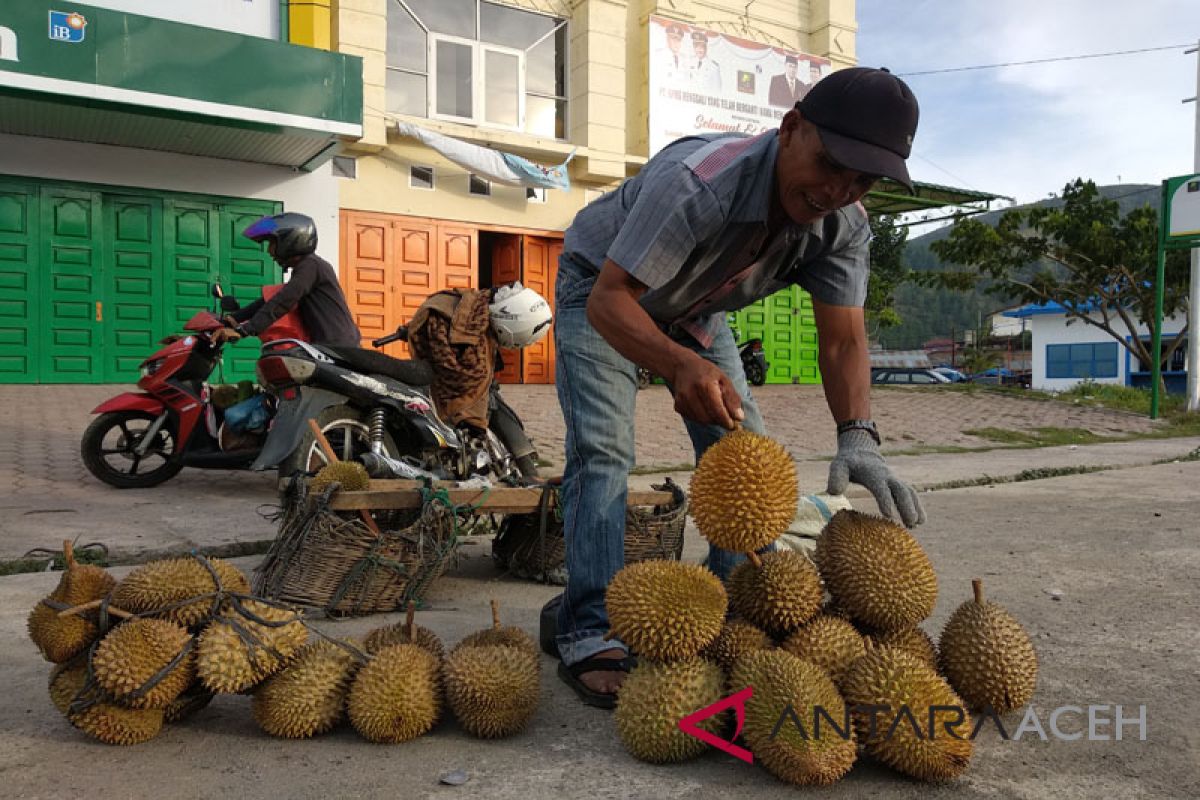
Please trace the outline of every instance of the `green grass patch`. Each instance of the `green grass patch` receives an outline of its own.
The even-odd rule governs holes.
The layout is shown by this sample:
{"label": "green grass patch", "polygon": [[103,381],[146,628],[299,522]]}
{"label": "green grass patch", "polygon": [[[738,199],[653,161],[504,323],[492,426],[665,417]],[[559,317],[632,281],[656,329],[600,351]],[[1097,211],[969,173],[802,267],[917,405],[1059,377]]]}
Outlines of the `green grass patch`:
{"label": "green grass patch", "polygon": [[1043,427],[1027,430],[1014,430],[988,427],[984,428],[963,430],[963,433],[1005,445],[1017,447],[1042,447],[1068,445],[1092,444],[1118,440],[1113,437],[1100,436],[1082,428]]}
{"label": "green grass patch", "polygon": [[1117,469],[1113,466],[1099,465],[1097,466],[1082,466],[1039,468],[1024,470],[1014,475],[993,477],[985,475],[980,477],[946,482],[920,487],[924,490],[933,491],[1032,481],[1065,476],[1087,474]]}

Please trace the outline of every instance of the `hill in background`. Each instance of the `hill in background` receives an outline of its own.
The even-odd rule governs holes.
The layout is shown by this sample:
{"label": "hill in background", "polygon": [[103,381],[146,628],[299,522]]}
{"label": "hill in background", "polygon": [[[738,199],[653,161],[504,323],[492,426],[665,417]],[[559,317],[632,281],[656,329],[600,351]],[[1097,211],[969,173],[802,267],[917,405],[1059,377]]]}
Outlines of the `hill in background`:
{"label": "hill in background", "polygon": [[[927,340],[951,336],[952,330],[961,341],[961,331],[979,328],[986,317],[997,310],[1013,304],[983,291],[965,292],[926,288],[905,283],[895,291],[895,307],[903,321],[900,325],[880,331],[877,338],[883,348],[900,350],[919,349]],[[1122,215],[1146,204],[1158,210],[1160,203],[1161,185],[1117,184],[1098,187],[1102,196],[1118,201]],[[943,269],[943,264],[930,249],[930,244],[950,236],[952,225],[946,225],[911,239],[906,245],[905,262],[913,271],[935,271]],[[1006,211],[1025,208],[1062,206],[1062,199],[1055,197],[1041,201],[988,212],[975,218],[989,225],[995,225]]]}

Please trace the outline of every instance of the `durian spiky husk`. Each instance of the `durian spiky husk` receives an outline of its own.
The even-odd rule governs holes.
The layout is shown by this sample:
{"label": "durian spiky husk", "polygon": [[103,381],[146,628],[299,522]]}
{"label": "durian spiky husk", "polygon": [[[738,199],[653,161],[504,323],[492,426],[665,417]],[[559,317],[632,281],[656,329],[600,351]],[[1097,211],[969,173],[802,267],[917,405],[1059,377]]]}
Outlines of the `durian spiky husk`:
{"label": "durian spiky husk", "polygon": [[428,651],[414,644],[401,644],[385,647],[360,669],[351,686],[347,702],[347,714],[354,728],[366,739],[380,743],[397,743],[411,740],[429,731],[437,722],[441,714],[442,696],[438,662]]}
{"label": "durian spiky husk", "polygon": [[[941,781],[956,778],[965,771],[972,755],[971,722],[961,699],[944,679],[916,657],[903,650],[885,647],[872,649],[851,666],[841,686],[846,703],[855,709],[854,719],[859,741],[871,755],[900,772],[922,780]],[[934,721],[934,737],[928,736],[931,706],[947,706],[962,710],[963,722],[954,729],[957,737],[946,730],[945,723],[954,723],[955,713],[938,711]],[[875,712],[872,725],[872,712],[864,709],[885,705],[889,710]],[[906,709],[913,716],[911,721],[902,711]],[[921,734],[914,730],[913,719]]]}
{"label": "durian spiky husk", "polygon": [[483,645],[457,648],[445,661],[443,676],[447,703],[462,726],[469,733],[480,738],[499,738],[513,735],[523,730],[537,709],[540,683],[538,657],[522,647]]}
{"label": "durian spiky husk", "polygon": [[[853,733],[846,724],[845,704],[832,681],[823,669],[784,650],[751,652],[737,663],[731,677],[732,687],[753,687],[753,694],[746,702],[743,738],[757,760],[777,778],[796,785],[825,785],[837,781],[849,771],[855,760],[857,751]],[[779,725],[789,706],[802,727],[802,732],[791,719]],[[828,717],[821,717],[818,736],[816,709],[822,709]]]}
{"label": "durian spiky husk", "polygon": [[[148,741],[161,731],[164,713],[162,709],[152,708],[130,709],[102,701],[96,685],[85,689],[88,669],[86,658],[81,657],[71,662],[57,665],[51,673],[49,691],[53,703],[71,724],[102,742],[117,745],[130,745]],[[77,700],[81,701],[76,710],[72,711],[72,704]]]}
{"label": "durian spiky husk", "polygon": [[717,638],[703,650],[701,655],[721,667],[726,673],[730,672],[738,659],[750,652],[774,648],[774,641],[761,629],[746,620],[732,620],[726,622]]}
{"label": "durian spiky husk", "polygon": [[366,469],[361,463],[350,461],[335,461],[321,468],[310,482],[309,488],[310,492],[319,493],[332,483],[339,483],[341,491],[364,491],[370,487],[370,479]]}
{"label": "durian spiky husk", "polygon": [[843,510],[834,515],[817,541],[815,559],[826,586],[840,608],[845,609],[854,620],[881,631],[893,631],[916,625],[932,613],[937,597],[937,579],[928,557],[917,541],[905,528],[885,518],[850,510]]}
{"label": "durian spiky husk", "polygon": [[99,642],[91,659],[97,684],[116,700],[131,708],[164,708],[191,684],[195,676],[195,653],[189,651],[162,677],[150,688],[143,690],[157,674],[178,658],[192,643],[192,638],[186,629],[165,619],[142,618],[124,622],[113,629]]}
{"label": "durian spiky husk", "polygon": [[783,649],[804,660],[813,663],[826,671],[835,684],[840,682],[852,663],[866,652],[862,636],[849,621],[841,617],[827,614],[819,614],[790,635],[781,645]]}
{"label": "durian spiky husk", "polygon": [[982,583],[976,583],[976,598],[964,603],[951,615],[942,632],[939,644],[938,664],[954,688],[973,709],[991,708],[1001,714],[1025,706],[1032,697],[1036,688],[1038,669],[1037,656],[1029,636],[1022,625],[1003,607],[982,597]]}
{"label": "durian spiky husk", "polygon": [[737,430],[724,435],[703,454],[690,482],[689,507],[699,532],[716,547],[735,552],[753,552],[764,548],[785,532],[795,516],[799,498],[794,461],[783,446],[766,436],[745,430]]}
{"label": "durian spiky husk", "polygon": [[612,633],[638,654],[655,661],[674,661],[694,658],[718,636],[723,626],[728,605],[726,591],[717,577],[701,565],[665,560],[647,560],[626,566],[616,574],[606,590],[606,605]]}
{"label": "durian spiky husk", "polygon": [[439,637],[431,630],[418,624],[414,628],[414,641],[410,642],[405,622],[400,622],[395,624],[381,627],[369,632],[365,638],[363,647],[369,655],[374,655],[385,647],[397,644],[413,643],[426,649],[440,662],[445,656],[444,646]]}
{"label": "durian spiky husk", "polygon": [[65,568],[56,587],[47,598],[36,605],[28,617],[27,626],[30,637],[44,657],[53,663],[61,663],[69,660],[89,647],[99,635],[94,613],[78,614],[60,617],[58,609],[52,607],[47,601],[73,607],[101,599],[111,591],[117,581],[102,568],[92,565],[78,565],[74,559],[72,544],[68,541],[63,543]]}
{"label": "durian spiky husk", "polygon": [[[614,717],[618,734],[624,746],[636,758],[653,763],[677,762],[699,756],[709,745],[678,728],[681,719],[721,699],[724,680],[721,670],[717,665],[698,657],[669,664],[642,661],[626,677],[619,690]],[[697,724],[702,729],[716,734],[720,729],[724,715],[713,715]]]}
{"label": "durian spiky husk", "polygon": [[889,632],[877,632],[867,629],[863,631],[864,638],[871,644],[878,647],[892,647],[906,651],[934,669],[938,669],[936,648],[931,637],[920,626],[912,626]]}
{"label": "durian spiky husk", "polygon": [[819,611],[824,594],[820,578],[816,569],[806,556],[794,550],[778,550],[761,555],[761,570],[750,561],[745,561],[737,565],[729,576],[728,587],[731,604],[735,612],[775,637],[782,638],[808,621]]}
{"label": "durian spiky husk", "polygon": [[501,625],[499,603],[494,599],[490,602],[492,618],[492,626],[475,632],[465,637],[452,649],[451,654],[461,648],[483,646],[503,646],[514,647],[526,651],[539,664],[540,651],[537,644],[530,635],[518,627]]}
{"label": "durian spiky husk", "polygon": [[[185,627],[190,627],[204,621],[212,612],[214,599],[210,596],[217,588],[209,570],[197,558],[187,557],[150,562],[134,570],[117,584],[112,595],[112,605],[135,614],[152,614],[193,597],[201,599],[161,612],[161,617],[175,622]],[[210,557],[209,562],[219,577],[223,591],[242,594],[250,593],[250,585],[244,574],[234,566],[220,559]]]}
{"label": "durian spiky husk", "polygon": [[345,648],[329,641],[319,641],[303,647],[290,664],[258,686],[253,697],[252,709],[255,720],[266,733],[285,738],[305,738],[324,733],[333,728],[342,717],[349,686],[360,664],[354,654]]}
{"label": "durian spiky husk", "polygon": [[[252,687],[283,667],[307,641],[308,632],[296,611],[275,607],[253,599],[241,602],[246,611],[268,622],[286,624],[278,625],[265,625],[243,616],[231,607],[224,610],[228,620],[218,618],[209,624],[199,636],[197,650],[197,674],[210,691],[221,693],[240,693]],[[243,628],[253,641],[252,648],[235,629],[235,624]]]}

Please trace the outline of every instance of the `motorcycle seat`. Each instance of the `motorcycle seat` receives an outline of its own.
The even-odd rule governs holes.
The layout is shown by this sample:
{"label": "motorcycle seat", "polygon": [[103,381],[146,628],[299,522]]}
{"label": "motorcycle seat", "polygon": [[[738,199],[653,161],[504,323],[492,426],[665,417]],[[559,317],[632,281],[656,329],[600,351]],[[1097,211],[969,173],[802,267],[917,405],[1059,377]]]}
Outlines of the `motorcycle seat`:
{"label": "motorcycle seat", "polygon": [[432,383],[433,375],[430,365],[426,361],[396,359],[375,350],[350,347],[332,347],[326,346],[322,348],[335,358],[355,370],[365,373],[389,377],[414,387],[427,387]]}

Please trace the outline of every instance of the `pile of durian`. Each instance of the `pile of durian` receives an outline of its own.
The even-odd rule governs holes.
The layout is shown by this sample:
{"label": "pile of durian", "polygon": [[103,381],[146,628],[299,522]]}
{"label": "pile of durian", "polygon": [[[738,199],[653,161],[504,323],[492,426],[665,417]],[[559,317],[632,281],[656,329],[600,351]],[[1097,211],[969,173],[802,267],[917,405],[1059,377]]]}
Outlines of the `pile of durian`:
{"label": "pile of durian", "polygon": [[[971,709],[990,709],[999,715],[1026,705],[1035,690],[1038,660],[1026,631],[1002,606],[983,600],[981,582],[975,581],[975,595],[951,615],[937,645],[919,625],[933,612],[939,586],[929,557],[906,529],[882,517],[844,510],[833,517],[818,540],[813,559],[792,549],[761,552],[785,531],[794,514],[798,497],[794,464],[782,446],[764,436],[740,430],[726,435],[704,454],[691,483],[690,507],[699,531],[715,546],[749,556],[732,571],[725,586],[703,566],[667,561],[640,562],[623,568],[610,583],[605,600],[613,633],[640,658],[619,692],[615,718],[619,738],[634,757],[659,764],[699,756],[709,745],[680,729],[680,720],[728,695],[753,686],[743,719],[734,721],[732,713],[710,716],[698,725],[728,741],[738,737],[768,771],[792,785],[825,785],[844,777],[862,753],[913,778],[938,782],[955,778],[967,770],[973,751]],[[943,727],[956,716],[937,710],[937,737],[927,737],[930,708],[951,705],[964,712],[954,737]],[[825,724],[815,737],[816,708]]]}
{"label": "pile of durian", "polygon": [[522,731],[537,709],[540,678],[536,644],[522,630],[501,625],[493,602],[493,626],[465,638],[447,656],[436,634],[415,623],[412,603],[406,621],[371,631],[362,642],[332,639],[312,629],[295,609],[249,594],[249,583],[241,570],[219,559],[194,556],[156,561],[138,567],[118,582],[102,568],[75,563],[69,542],[64,545],[65,570],[56,589],[33,608],[28,621],[29,635],[46,659],[54,663],[48,688],[53,703],[74,727],[103,742],[120,745],[138,744],[156,736],[166,723],[178,722],[207,705],[217,693],[251,695],[251,712],[260,729],[273,736],[300,739],[328,732],[345,719],[370,742],[406,742],[434,728],[447,704],[466,732],[485,739],[507,736]]}

